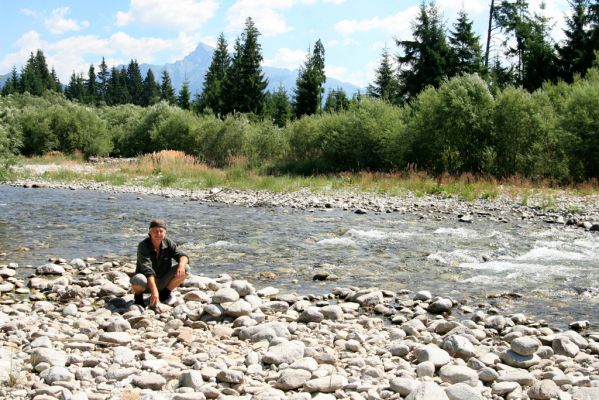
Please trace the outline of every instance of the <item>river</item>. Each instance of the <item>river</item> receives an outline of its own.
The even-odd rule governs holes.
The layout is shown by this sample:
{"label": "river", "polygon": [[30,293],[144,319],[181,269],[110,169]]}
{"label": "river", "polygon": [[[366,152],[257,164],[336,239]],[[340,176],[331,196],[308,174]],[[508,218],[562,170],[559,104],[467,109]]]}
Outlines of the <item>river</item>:
{"label": "river", "polygon": [[[158,216],[168,221],[169,233],[191,257],[193,273],[215,277],[222,273],[249,280],[258,287],[275,286],[285,291],[303,294],[326,294],[335,286],[379,287],[390,290],[429,290],[435,295],[447,295],[461,300],[474,307],[485,301],[508,313],[522,312],[532,317],[546,320],[553,326],[563,327],[575,320],[589,320],[594,328],[599,327],[599,236],[580,229],[535,222],[501,223],[480,218],[468,225],[453,219],[431,218],[395,213],[360,215],[340,210],[305,211],[288,208],[246,208],[140,194],[110,193],[86,190],[29,189],[0,185],[0,263],[18,262],[20,276],[25,276],[50,257],[74,258],[94,257],[100,260],[135,261],[136,244],[144,238],[150,220]],[[312,278],[318,271],[337,275],[337,281],[314,282]],[[488,294],[519,293],[521,298],[503,297],[488,299]]]}

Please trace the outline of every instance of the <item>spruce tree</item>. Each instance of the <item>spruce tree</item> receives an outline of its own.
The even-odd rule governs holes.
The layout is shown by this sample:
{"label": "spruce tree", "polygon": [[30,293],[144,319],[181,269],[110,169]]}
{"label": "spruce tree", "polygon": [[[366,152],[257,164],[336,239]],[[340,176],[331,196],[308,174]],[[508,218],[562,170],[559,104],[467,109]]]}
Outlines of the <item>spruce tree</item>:
{"label": "spruce tree", "polygon": [[[524,88],[531,92],[541,87],[544,82],[556,82],[558,72],[557,63],[557,58],[555,50],[555,46],[550,35],[550,19],[540,14],[535,14],[528,22],[528,35],[525,39],[525,50],[523,55],[522,76],[522,84]],[[541,12],[545,11],[542,3]]]}
{"label": "spruce tree", "polygon": [[88,71],[88,78],[86,82],[86,103],[92,104],[96,104],[98,95],[97,84],[96,78],[95,69],[93,64],[91,64]]}
{"label": "spruce tree", "polygon": [[[391,56],[387,48],[385,47],[382,53],[381,62],[375,73],[374,83],[368,86],[368,94],[373,97],[382,99],[389,102],[393,103],[397,101],[397,99],[399,88],[399,82],[396,75],[396,72],[391,63]],[[330,96],[332,92],[328,94]]]}
{"label": "spruce tree", "polygon": [[223,85],[223,89],[226,95],[226,101],[224,107],[226,113],[238,112],[245,113],[252,113],[256,115],[261,115],[263,110],[265,93],[264,92],[267,86],[267,82],[263,75],[261,65],[263,58],[261,51],[261,46],[258,41],[260,34],[251,17],[246,20],[244,30],[241,35],[236,41],[234,54],[231,67]]}
{"label": "spruce tree", "polygon": [[4,96],[14,93],[17,93],[19,90],[19,82],[17,73],[16,68],[17,67],[13,66],[10,77],[6,80],[4,85],[2,88],[1,94]]}
{"label": "spruce tree", "polygon": [[428,86],[438,87],[446,76],[449,56],[450,52],[444,32],[444,28],[439,11],[434,2],[427,7],[423,2],[420,6],[418,15],[412,29],[412,40],[396,40],[397,45],[401,48],[401,54],[397,58],[400,68],[400,98],[405,101],[411,99]]}
{"label": "spruce tree", "polygon": [[320,111],[322,101],[323,85],[326,79],[325,70],[325,50],[320,39],[315,44],[314,49],[312,53],[308,52],[307,59],[304,65],[300,69],[296,83],[294,107],[295,114],[297,118],[306,115],[312,115]]}
{"label": "spruce tree", "polygon": [[82,74],[77,74],[73,72],[70,78],[69,84],[67,86],[65,90],[65,95],[69,100],[74,101],[81,103],[85,102],[86,94],[86,89],[85,80]]}
{"label": "spruce tree", "polygon": [[289,100],[288,95],[282,83],[274,93],[266,92],[265,99],[264,116],[272,121],[276,125],[283,128],[291,117],[292,111],[291,104]]}
{"label": "spruce tree", "polygon": [[107,92],[108,80],[110,77],[110,73],[104,57],[103,57],[101,62],[99,66],[99,71],[97,75],[98,81],[99,79],[98,86],[98,95],[99,101],[103,101],[103,102],[107,103]]}
{"label": "spruce tree", "polygon": [[160,99],[166,101],[170,104],[176,104],[176,100],[175,91],[172,86],[171,77],[165,69],[162,74],[161,81],[161,94]]}
{"label": "spruce tree", "polygon": [[585,54],[586,56],[586,64],[593,67],[598,60],[599,54],[596,52],[599,52],[599,0],[591,0],[588,8],[589,28],[588,37]]}
{"label": "spruce tree", "polygon": [[223,92],[223,87],[225,79],[231,64],[231,60],[228,51],[228,46],[224,34],[220,33],[217,43],[217,46],[208,70],[205,75],[203,89],[199,99],[200,111],[209,108],[213,111],[215,115],[224,115],[225,111],[225,95]]}
{"label": "spruce tree", "polygon": [[466,12],[463,10],[459,12],[458,19],[454,25],[454,30],[450,32],[449,39],[451,54],[448,75],[453,76],[463,74],[482,73],[484,69],[483,64],[483,59],[482,50],[480,42],[480,37],[475,34],[473,30],[473,23],[468,17]]}
{"label": "spruce tree", "polygon": [[129,95],[130,102],[137,105],[142,105],[142,99],[143,83],[139,66],[136,60],[131,60],[127,68],[126,80],[126,84]]}
{"label": "spruce tree", "polygon": [[559,62],[559,77],[570,84],[573,80],[575,74],[583,76],[591,65],[586,55],[587,42],[589,37],[587,30],[589,19],[587,12],[587,0],[570,0],[571,14],[566,19],[566,27],[563,31],[566,37],[562,45],[558,46]]}
{"label": "spruce tree", "polygon": [[325,111],[330,112],[338,112],[349,109],[350,101],[345,92],[342,88],[337,88],[336,90],[332,90],[328,93],[324,108]]}
{"label": "spruce tree", "polygon": [[180,91],[178,96],[177,97],[177,103],[179,107],[185,110],[189,110],[190,108],[190,100],[191,94],[189,88],[189,81],[186,79],[183,83]]}
{"label": "spruce tree", "polygon": [[156,83],[155,77],[152,70],[149,68],[143,83],[142,96],[142,101],[141,105],[146,107],[151,106],[159,102],[161,94],[160,90],[160,86]]}
{"label": "spruce tree", "polygon": [[59,92],[61,92],[62,91],[61,84],[58,77],[54,67],[52,67],[50,75],[51,75],[52,87],[51,91],[52,90]]}

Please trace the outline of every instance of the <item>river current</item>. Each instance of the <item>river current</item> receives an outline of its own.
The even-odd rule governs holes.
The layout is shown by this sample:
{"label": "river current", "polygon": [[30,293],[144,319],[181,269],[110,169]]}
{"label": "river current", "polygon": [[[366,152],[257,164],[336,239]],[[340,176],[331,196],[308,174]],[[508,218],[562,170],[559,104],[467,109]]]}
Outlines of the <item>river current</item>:
{"label": "river current", "polygon": [[[594,328],[599,328],[599,236],[579,229],[534,222],[500,223],[481,218],[468,225],[453,219],[436,220],[398,213],[358,215],[344,210],[325,210],[309,211],[284,208],[247,208],[146,195],[111,193],[84,190],[26,189],[0,184],[0,264],[18,262],[20,276],[24,277],[32,272],[31,268],[45,263],[49,257],[75,258],[93,257],[99,260],[115,260],[134,262],[137,243],[144,238],[150,219],[158,217],[168,220],[169,234],[190,255],[193,273],[215,277],[222,273],[251,281],[256,287],[275,286],[283,291],[304,294],[326,294],[335,286],[379,287],[390,290],[429,290],[435,295],[445,295],[462,300],[473,308],[486,301],[507,313],[522,312],[531,317],[544,319],[554,326],[563,327],[575,320],[588,319]],[[339,280],[322,282],[311,280],[320,271],[335,275]],[[506,296],[488,299],[502,293],[519,293],[522,297]]]}

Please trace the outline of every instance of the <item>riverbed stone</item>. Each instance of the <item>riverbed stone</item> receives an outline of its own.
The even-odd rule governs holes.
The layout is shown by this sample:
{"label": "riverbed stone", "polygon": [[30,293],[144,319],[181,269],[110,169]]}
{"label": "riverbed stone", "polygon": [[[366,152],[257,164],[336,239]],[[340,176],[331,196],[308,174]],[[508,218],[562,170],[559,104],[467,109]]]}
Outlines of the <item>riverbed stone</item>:
{"label": "riverbed stone", "polygon": [[526,369],[532,367],[540,362],[539,356],[535,354],[527,356],[523,356],[516,353],[510,349],[501,353],[500,356],[501,360],[506,364],[513,367]]}
{"label": "riverbed stone", "polygon": [[277,380],[276,387],[283,390],[293,390],[297,389],[301,387],[311,378],[312,374],[308,371],[304,369],[287,368],[281,372],[279,379]]}
{"label": "riverbed stone", "polygon": [[563,335],[556,338],[552,341],[552,349],[556,355],[561,355],[573,358],[577,355],[580,349],[569,337]]}
{"label": "riverbed stone", "polygon": [[133,385],[142,389],[160,390],[165,386],[166,382],[165,378],[158,374],[154,373],[142,373],[142,374],[134,376],[132,380]]}
{"label": "riverbed stone", "polygon": [[439,299],[432,301],[427,308],[427,311],[433,314],[444,314],[450,312],[453,306],[453,302],[449,299],[445,298],[439,298]]}
{"label": "riverbed stone", "polygon": [[218,381],[233,384],[241,384],[244,380],[244,375],[242,371],[228,369],[226,370],[222,370],[217,373],[216,378]]}
{"label": "riverbed stone", "polygon": [[297,321],[303,323],[308,323],[313,322],[317,323],[321,322],[324,318],[324,316],[319,310],[319,308],[315,307],[308,307],[300,314]]}
{"label": "riverbed stone", "polygon": [[436,383],[431,381],[427,381],[419,384],[406,398],[406,400],[449,400],[446,394],[444,389]]}
{"label": "riverbed stone", "polygon": [[241,340],[249,340],[253,342],[256,342],[264,340],[271,341],[275,338],[279,337],[288,339],[290,337],[290,333],[285,324],[278,322],[270,322],[253,326],[242,328],[237,331],[238,335]]}
{"label": "riverbed stone", "polygon": [[420,383],[414,379],[405,377],[398,377],[390,380],[389,385],[390,388],[393,392],[398,393],[402,396],[408,396]]}
{"label": "riverbed stone", "polygon": [[44,380],[45,383],[52,385],[57,382],[66,381],[70,381],[74,379],[74,375],[65,367],[59,366],[53,366],[43,371],[40,375]]}
{"label": "riverbed stone", "polygon": [[43,347],[39,347],[34,349],[31,353],[31,364],[35,366],[41,363],[46,363],[51,366],[65,366],[66,364],[67,356],[65,352],[58,350],[50,348]]}
{"label": "riverbed stone", "polygon": [[451,357],[446,351],[441,349],[437,345],[429,344],[431,345],[420,346],[414,349],[414,354],[418,362],[430,361],[438,368],[449,363],[451,361]]}
{"label": "riverbed stone", "polygon": [[224,311],[226,315],[233,317],[237,317],[250,315],[252,312],[252,306],[248,302],[243,299],[238,299],[238,300],[224,306]]}
{"label": "riverbed stone", "polygon": [[585,387],[583,388],[574,388],[572,391],[572,400],[594,400],[599,399],[599,387],[595,387],[589,388]]}
{"label": "riverbed stone", "polygon": [[306,382],[303,386],[304,391],[311,393],[317,392],[322,393],[332,393],[342,388],[349,383],[345,376],[337,374],[332,375],[323,377],[310,380]]}
{"label": "riverbed stone", "polygon": [[199,390],[204,384],[204,381],[201,372],[196,370],[188,370],[182,372],[179,379],[179,386],[182,387],[191,388],[195,390]]}
{"label": "riverbed stone", "polygon": [[120,345],[126,345],[130,343],[132,339],[128,332],[104,332],[99,335],[99,341],[106,343]]}
{"label": "riverbed stone", "polygon": [[39,275],[62,275],[66,272],[63,266],[56,264],[49,263],[37,267],[36,270],[36,274]]}
{"label": "riverbed stone", "polygon": [[527,393],[530,399],[537,400],[549,400],[559,398],[560,390],[556,383],[551,380],[546,379],[541,381],[534,383],[529,389]]}
{"label": "riverbed stone", "polygon": [[452,335],[444,340],[442,348],[446,351],[453,357],[461,358],[467,360],[475,355],[475,350],[474,346],[470,340],[463,336],[459,335]]}
{"label": "riverbed stone", "polygon": [[457,383],[445,388],[445,392],[449,400],[483,400],[483,396],[481,394],[479,390],[466,383]]}
{"label": "riverbed stone", "polygon": [[220,288],[212,297],[212,302],[216,304],[229,303],[235,302],[240,298],[239,294],[235,289],[231,288]]}
{"label": "riverbed stone", "polygon": [[536,338],[528,336],[519,337],[512,340],[511,345],[511,350],[517,354],[524,356],[530,356],[536,353],[540,345],[540,343]]}
{"label": "riverbed stone", "polygon": [[268,350],[262,357],[262,361],[269,364],[279,365],[283,363],[290,364],[304,357],[305,345],[303,342],[295,340],[293,341],[286,341],[271,347]]}
{"label": "riverbed stone", "polygon": [[456,365],[445,365],[439,370],[439,375],[442,380],[451,384],[461,383],[465,383],[471,386],[476,387],[479,381],[478,376],[476,371],[466,366]]}

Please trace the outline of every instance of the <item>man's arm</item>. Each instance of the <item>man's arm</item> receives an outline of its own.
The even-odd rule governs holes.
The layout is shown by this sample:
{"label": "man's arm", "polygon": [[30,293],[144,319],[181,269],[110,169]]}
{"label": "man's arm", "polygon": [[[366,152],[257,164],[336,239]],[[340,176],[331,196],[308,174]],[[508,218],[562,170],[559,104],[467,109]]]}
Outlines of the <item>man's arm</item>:
{"label": "man's arm", "polygon": [[186,267],[189,261],[187,256],[183,255],[179,259],[178,265],[176,273],[176,277],[179,278],[183,277],[186,273]]}
{"label": "man's arm", "polygon": [[150,306],[154,306],[160,302],[159,299],[159,293],[156,284],[155,277],[156,276],[152,275],[147,277],[147,284],[151,294],[149,300],[149,304]]}

